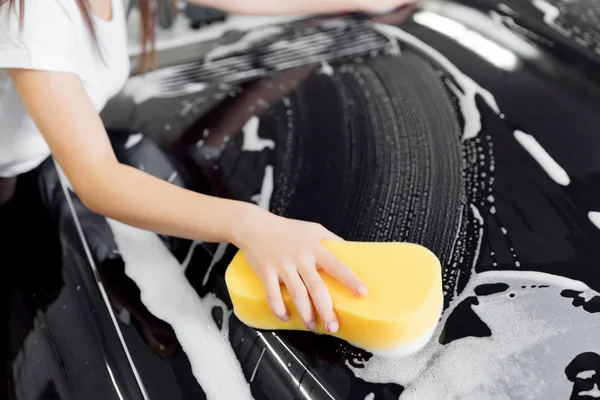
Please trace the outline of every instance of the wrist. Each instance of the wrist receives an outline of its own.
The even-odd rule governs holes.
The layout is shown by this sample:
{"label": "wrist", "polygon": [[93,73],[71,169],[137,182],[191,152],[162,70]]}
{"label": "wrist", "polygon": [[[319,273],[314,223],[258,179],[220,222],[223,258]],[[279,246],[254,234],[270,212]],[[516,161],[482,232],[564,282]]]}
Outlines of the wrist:
{"label": "wrist", "polygon": [[238,202],[234,207],[227,234],[229,242],[239,248],[244,247],[249,237],[255,233],[260,222],[260,215],[267,212],[252,203]]}

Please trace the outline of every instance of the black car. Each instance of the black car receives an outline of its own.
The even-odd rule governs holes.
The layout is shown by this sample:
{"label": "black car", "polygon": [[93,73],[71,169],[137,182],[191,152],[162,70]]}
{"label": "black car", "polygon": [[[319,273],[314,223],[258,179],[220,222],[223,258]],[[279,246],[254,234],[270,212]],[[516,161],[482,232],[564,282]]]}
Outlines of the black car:
{"label": "black car", "polygon": [[11,223],[3,227],[2,320],[8,331],[0,352],[5,367],[4,398],[16,400],[69,399],[99,400],[294,399],[591,399],[600,397],[600,7],[594,0],[429,1],[382,15],[349,15],[302,19],[240,33],[239,39],[186,62],[133,78],[119,101],[120,124],[105,115],[116,154],[121,161],[170,182],[203,193],[257,203],[279,215],[317,222],[350,241],[411,241],[431,249],[443,265],[444,311],[432,340],[415,355],[399,358],[379,357],[335,338],[303,332],[259,331],[245,326],[234,316],[223,275],[236,250],[232,245],[192,242],[142,231],[91,213],[82,204],[52,159],[21,179],[16,202],[5,212]]}

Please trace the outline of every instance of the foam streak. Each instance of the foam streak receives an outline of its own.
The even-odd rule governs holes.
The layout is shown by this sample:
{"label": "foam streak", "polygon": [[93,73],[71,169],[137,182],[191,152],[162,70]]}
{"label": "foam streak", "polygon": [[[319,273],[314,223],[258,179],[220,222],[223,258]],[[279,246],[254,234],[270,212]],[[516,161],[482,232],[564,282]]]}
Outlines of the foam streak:
{"label": "foam streak", "polygon": [[[151,313],[171,325],[190,362],[194,375],[210,400],[231,399],[252,399],[251,393],[238,361],[230,345],[216,325],[207,309],[216,304],[214,298],[207,296],[208,308],[189,283],[180,264],[156,234],[138,229],[107,218],[125,265],[125,271],[128,277],[132,279],[140,289],[142,301]],[[227,313],[223,312],[224,328]]]}
{"label": "foam streak", "polygon": [[553,180],[560,185],[567,186],[570,184],[570,179],[567,173],[547,152],[534,137],[519,130],[514,130],[514,137],[521,145],[538,163],[550,177]]}

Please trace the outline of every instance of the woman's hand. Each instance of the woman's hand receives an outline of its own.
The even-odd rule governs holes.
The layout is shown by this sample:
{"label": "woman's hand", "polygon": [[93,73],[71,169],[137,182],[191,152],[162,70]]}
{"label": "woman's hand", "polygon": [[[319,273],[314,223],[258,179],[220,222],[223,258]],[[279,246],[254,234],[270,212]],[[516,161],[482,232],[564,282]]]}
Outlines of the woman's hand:
{"label": "woman's hand", "polygon": [[73,74],[25,70],[9,70],[9,74],[28,110],[83,203],[92,211],[135,227],[167,235],[210,242],[230,241],[241,249],[264,284],[271,309],[282,320],[289,320],[289,313],[283,301],[279,284],[284,283],[291,294],[296,310],[308,328],[316,328],[317,319],[313,311],[313,304],[328,331],[334,333],[340,328],[330,295],[317,270],[321,269],[357,295],[367,295],[367,289],[355,274],[328,251],[319,241],[326,239],[341,240],[320,225],[281,218],[250,204],[207,196],[175,186],[132,167],[120,164],[117,160],[101,120],[88,97],[79,77]]}
{"label": "woman's hand", "polygon": [[321,240],[343,240],[318,224],[305,222],[283,218],[267,212],[257,207],[252,207],[244,215],[235,230],[233,243],[241,249],[250,265],[263,283],[270,308],[277,317],[286,322],[290,320],[290,315],[283,301],[280,284],[286,285],[298,313],[307,328],[313,330],[317,328],[317,318],[314,314],[313,305],[327,330],[331,333],[337,332],[339,325],[330,293],[317,270],[322,270],[339,281],[357,296],[365,296],[369,291],[356,275],[321,244]]}

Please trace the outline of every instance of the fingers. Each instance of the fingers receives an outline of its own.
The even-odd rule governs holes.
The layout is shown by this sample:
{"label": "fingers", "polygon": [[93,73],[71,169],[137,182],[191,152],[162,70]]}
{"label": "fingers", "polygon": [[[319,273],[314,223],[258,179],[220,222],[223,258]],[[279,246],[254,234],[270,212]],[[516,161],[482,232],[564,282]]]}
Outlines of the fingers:
{"label": "fingers", "polygon": [[333,254],[323,247],[318,255],[317,262],[322,269],[329,275],[340,282],[356,295],[361,296],[365,296],[368,294],[368,290],[366,286],[350,268],[336,258]]}
{"label": "fingers", "polygon": [[264,280],[264,285],[266,294],[266,298],[270,308],[275,315],[283,321],[287,322],[291,319],[288,311],[283,300],[280,287],[279,278],[276,273],[271,273],[273,274],[268,274]]}
{"label": "fingers", "polygon": [[300,270],[301,276],[307,288],[317,311],[327,330],[331,333],[337,332],[339,328],[339,323],[333,307],[333,301],[327,287],[321,277],[316,270],[314,265],[310,266],[306,266]]}
{"label": "fingers", "polygon": [[320,240],[329,240],[340,241],[344,241],[344,239],[337,235],[331,232],[319,224],[315,224],[318,231],[318,236]]}
{"label": "fingers", "polygon": [[301,319],[304,323],[307,329],[314,330],[317,326],[312,306],[307,289],[303,281],[300,277],[296,268],[290,268],[285,269],[282,274],[282,278],[289,292],[296,309]]}

